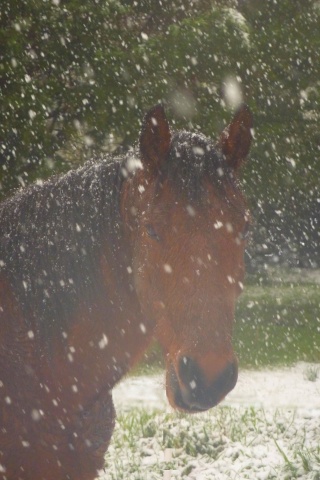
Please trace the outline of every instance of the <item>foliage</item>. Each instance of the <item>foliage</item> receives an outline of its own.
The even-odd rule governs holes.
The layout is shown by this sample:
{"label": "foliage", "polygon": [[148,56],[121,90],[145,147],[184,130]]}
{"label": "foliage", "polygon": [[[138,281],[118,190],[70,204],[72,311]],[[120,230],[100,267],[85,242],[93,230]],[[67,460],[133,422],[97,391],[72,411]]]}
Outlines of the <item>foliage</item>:
{"label": "foliage", "polygon": [[114,81],[120,74],[115,64],[120,63],[119,38],[126,42],[126,31],[122,25],[124,9],[117,1],[102,2],[90,0],[84,4],[76,0],[54,1],[32,0],[5,0],[1,3],[0,38],[2,47],[1,64],[1,105],[0,118],[2,138],[0,164],[2,168],[0,179],[5,190],[16,185],[17,180],[24,185],[30,172],[40,175],[50,166],[57,170],[61,169],[61,157],[53,155],[81,132],[84,136],[86,146],[97,140],[115,125],[110,99],[120,97],[119,81]]}
{"label": "foliage", "polygon": [[84,3],[78,0],[2,0],[0,22],[1,55],[0,60],[0,183],[3,197],[18,186],[69,168],[91,156],[94,149],[99,152],[131,145],[137,138],[141,119],[147,108],[160,101],[166,103],[172,123],[179,127],[201,130],[209,136],[220,130],[231,115],[230,88],[241,91],[243,100],[250,104],[255,116],[255,143],[250,163],[244,173],[244,182],[256,220],[253,255],[258,262],[279,260],[313,266],[320,264],[319,237],[320,226],[318,172],[320,141],[319,123],[320,69],[319,4],[314,0],[267,0],[227,1],[145,0],[138,2],[131,0],[89,0]]}
{"label": "foliage", "polygon": [[[269,0],[265,2],[255,1],[244,2],[245,7],[243,13],[251,27],[250,38],[254,46],[252,50],[252,65],[248,76],[243,77],[243,83],[249,87],[257,110],[256,153],[252,166],[247,171],[247,184],[250,197],[258,200],[255,208],[256,220],[260,230],[255,239],[266,255],[274,255],[275,261],[279,257],[284,260],[297,258],[301,266],[316,266],[320,259],[319,241],[320,211],[320,194],[318,181],[320,140],[319,121],[320,81],[320,39],[319,34],[320,10],[317,2],[300,0],[295,2]],[[256,190],[258,184],[260,193]]]}

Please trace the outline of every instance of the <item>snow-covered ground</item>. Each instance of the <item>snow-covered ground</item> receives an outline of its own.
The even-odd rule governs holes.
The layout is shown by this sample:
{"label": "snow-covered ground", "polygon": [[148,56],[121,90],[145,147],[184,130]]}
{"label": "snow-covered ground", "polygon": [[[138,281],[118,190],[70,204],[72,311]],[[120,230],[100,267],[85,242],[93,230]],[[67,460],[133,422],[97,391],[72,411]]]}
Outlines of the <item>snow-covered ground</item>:
{"label": "snow-covered ground", "polygon": [[106,458],[107,466],[100,479],[107,480],[233,480],[250,479],[254,480],[291,479],[320,480],[320,365],[300,363],[292,367],[255,371],[240,370],[237,386],[219,406],[203,414],[193,415],[178,415],[169,407],[165,396],[163,376],[127,378],[114,390],[114,398],[119,420]]}
{"label": "snow-covered ground", "polygon": [[[240,406],[270,407],[276,409],[280,407],[290,408],[319,409],[320,416],[320,365],[301,362],[294,366],[283,368],[275,368],[267,370],[239,370],[239,377],[235,389],[229,394],[221,405]],[[171,410],[168,404],[165,393],[165,379],[163,374],[155,376],[144,376],[128,378],[118,385],[113,394],[116,410],[125,410],[135,407],[167,409]],[[317,377],[314,382],[309,379],[314,373]]]}

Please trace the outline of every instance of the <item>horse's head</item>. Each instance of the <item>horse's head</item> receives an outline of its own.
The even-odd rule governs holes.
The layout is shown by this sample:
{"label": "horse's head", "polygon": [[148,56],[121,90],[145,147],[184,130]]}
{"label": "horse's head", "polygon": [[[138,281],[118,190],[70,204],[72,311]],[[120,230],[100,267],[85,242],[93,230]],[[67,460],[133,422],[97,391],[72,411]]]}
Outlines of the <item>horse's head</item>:
{"label": "horse's head", "polygon": [[132,248],[132,272],[134,285],[144,314],[154,329],[156,335],[166,354],[167,362],[167,396],[173,406],[186,411],[202,411],[214,406],[235,386],[237,379],[237,362],[232,345],[232,330],[236,300],[243,287],[245,239],[249,224],[249,218],[244,198],[239,189],[236,178],[238,169],[248,153],[251,141],[252,116],[246,105],[239,109],[230,125],[224,130],[217,144],[202,135],[185,132],[171,133],[162,106],[156,106],[146,115],[140,139],[141,166],[127,183],[127,189],[124,193],[123,208]]}

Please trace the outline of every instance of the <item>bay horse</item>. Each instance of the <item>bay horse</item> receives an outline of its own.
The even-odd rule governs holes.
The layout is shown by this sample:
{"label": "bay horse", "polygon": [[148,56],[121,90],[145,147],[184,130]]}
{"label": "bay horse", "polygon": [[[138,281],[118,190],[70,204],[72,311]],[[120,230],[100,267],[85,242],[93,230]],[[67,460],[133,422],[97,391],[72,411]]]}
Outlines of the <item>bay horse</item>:
{"label": "bay horse", "polygon": [[247,105],[241,106],[216,144],[203,135],[184,131],[171,132],[163,106],[157,105],[145,115],[138,148],[120,157],[109,156],[87,163],[81,168],[24,189],[0,205],[0,479],[8,480],[93,480],[103,467],[105,454],[114,428],[115,414],[111,389],[139,359],[154,337],[158,339],[166,357],[166,388],[168,400],[173,407],[186,412],[202,412],[218,404],[237,382],[237,362],[232,345],[232,327],[236,299],[243,289],[245,239],[250,221],[245,199],[238,184],[238,170],[248,154],[251,141],[252,115]]}

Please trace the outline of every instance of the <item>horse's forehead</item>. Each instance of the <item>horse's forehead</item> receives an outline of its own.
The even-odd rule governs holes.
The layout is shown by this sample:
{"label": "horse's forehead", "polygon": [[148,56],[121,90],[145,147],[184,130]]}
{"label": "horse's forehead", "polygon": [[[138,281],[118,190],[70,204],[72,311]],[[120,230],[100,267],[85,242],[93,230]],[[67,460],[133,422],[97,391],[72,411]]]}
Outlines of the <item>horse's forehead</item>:
{"label": "horse's forehead", "polygon": [[176,192],[169,183],[163,185],[161,194],[150,210],[151,219],[158,223],[177,228],[183,228],[190,229],[212,224],[217,220],[226,222],[230,221],[234,224],[242,222],[246,210],[243,197],[241,192],[233,192],[230,195],[232,202],[228,196],[222,196],[216,192],[214,187],[208,183],[203,183],[206,190],[206,194],[204,200],[200,203],[195,204],[185,197]]}
{"label": "horse's forehead", "polygon": [[206,150],[214,149],[212,141],[207,137],[201,133],[195,132],[197,133],[184,131],[181,131],[176,133],[173,137],[172,143],[172,147],[175,148],[183,147],[189,149],[187,148],[192,148],[196,146],[200,146],[205,147]]}

